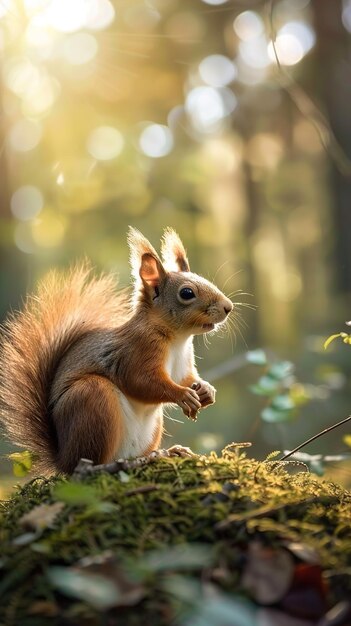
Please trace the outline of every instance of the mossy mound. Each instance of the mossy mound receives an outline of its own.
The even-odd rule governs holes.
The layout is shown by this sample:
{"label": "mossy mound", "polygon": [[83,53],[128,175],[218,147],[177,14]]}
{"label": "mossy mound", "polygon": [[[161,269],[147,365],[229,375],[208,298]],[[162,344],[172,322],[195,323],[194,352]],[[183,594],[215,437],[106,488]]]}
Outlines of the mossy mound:
{"label": "mossy mound", "polygon": [[[289,465],[273,461],[258,462],[247,458],[238,447],[226,449],[220,458],[215,455],[188,459],[172,458],[159,460],[153,464],[113,475],[101,473],[77,482],[60,479],[35,479],[16,491],[11,500],[1,504],[0,525],[1,554],[0,565],[0,623],[9,626],[43,626],[47,624],[98,624],[131,626],[143,623],[149,625],[231,623],[224,620],[224,614],[241,616],[239,624],[255,624],[255,608],[242,575],[249,561],[250,546],[260,543],[271,556],[296,546],[292,559],[294,566],[301,561],[298,552],[318,555],[323,580],[314,585],[330,604],[347,597],[351,590],[351,581],[347,573],[351,566],[351,494],[335,484],[320,481],[305,471],[290,474]],[[279,605],[280,598],[272,599],[262,603]],[[329,583],[327,592],[324,581],[327,577]]]}

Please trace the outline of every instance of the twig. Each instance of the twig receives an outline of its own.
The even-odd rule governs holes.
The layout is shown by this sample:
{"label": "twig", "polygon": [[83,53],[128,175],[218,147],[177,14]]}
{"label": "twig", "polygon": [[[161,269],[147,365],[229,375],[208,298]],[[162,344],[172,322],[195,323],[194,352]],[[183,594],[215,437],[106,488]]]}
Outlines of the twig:
{"label": "twig", "polygon": [[283,456],[278,460],[280,461],[284,461],[291,456],[297,452],[305,446],[318,438],[323,435],[335,429],[345,423],[351,420],[351,415],[346,418],[335,424],[325,429],[307,440],[288,453]]}
{"label": "twig", "polygon": [[252,519],[258,519],[274,515],[285,509],[292,507],[298,507],[321,503],[325,505],[335,503],[339,501],[338,497],[334,496],[327,496],[324,495],[320,496],[312,496],[303,500],[299,500],[294,502],[290,501],[271,506],[272,505],[266,505],[240,515],[241,514],[234,514],[229,516],[225,519],[215,524],[215,530],[220,531],[225,530],[233,524],[240,524],[251,520]]}
{"label": "twig", "polygon": [[150,484],[148,485],[143,485],[139,487],[126,491],[124,495],[129,496],[140,494],[149,493],[155,491],[159,489],[159,486],[155,484]]}
{"label": "twig", "polygon": [[[156,450],[147,455],[129,459],[119,459],[110,463],[95,465],[90,459],[81,458],[73,473],[73,478],[78,479],[90,475],[103,472],[111,474],[115,474],[121,471],[127,471],[139,468],[156,462],[161,459],[176,457],[180,457],[184,458],[182,454],[177,453],[175,449],[178,446],[173,446],[173,448]],[[198,456],[193,453],[185,456]]]}

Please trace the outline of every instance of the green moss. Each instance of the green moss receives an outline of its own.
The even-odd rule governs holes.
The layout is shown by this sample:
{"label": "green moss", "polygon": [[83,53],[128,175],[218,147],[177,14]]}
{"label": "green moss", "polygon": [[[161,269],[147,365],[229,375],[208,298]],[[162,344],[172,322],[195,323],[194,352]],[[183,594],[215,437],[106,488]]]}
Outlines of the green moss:
{"label": "green moss", "polygon": [[[205,576],[222,593],[235,597],[241,593],[240,574],[247,547],[253,539],[258,537],[271,546],[279,546],[287,541],[297,541],[315,548],[320,557],[323,569],[331,571],[329,596],[333,600],[351,591],[351,583],[345,572],[351,567],[351,494],[333,483],[319,481],[307,472],[290,473],[290,465],[272,461],[261,463],[248,458],[237,449],[229,449],[219,458],[215,455],[190,459],[162,459],[151,465],[113,475],[103,473],[88,477],[78,483],[61,479],[36,479],[16,491],[11,499],[1,504],[0,523],[1,556],[0,565],[0,623],[5,625],[42,626],[49,624],[140,624],[141,615],[146,624],[160,625],[182,623],[193,606],[191,599],[201,594],[200,581]],[[51,517],[46,518],[42,509],[35,509],[38,505],[63,502]],[[110,581],[125,599],[111,601]],[[89,582],[96,591],[102,585],[100,600],[89,594]],[[72,586],[79,589],[70,593],[65,586],[72,574]],[[79,590],[81,573],[88,592]],[[34,509],[34,522],[22,517]],[[91,562],[78,563],[83,557],[93,557]],[[186,551],[176,547],[187,543]]]}

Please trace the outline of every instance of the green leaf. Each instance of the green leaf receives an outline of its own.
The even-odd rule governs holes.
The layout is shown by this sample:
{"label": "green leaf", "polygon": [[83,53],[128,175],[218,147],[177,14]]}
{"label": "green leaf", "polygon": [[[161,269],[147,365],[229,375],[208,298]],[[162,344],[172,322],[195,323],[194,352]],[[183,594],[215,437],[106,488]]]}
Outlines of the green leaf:
{"label": "green leaf", "polygon": [[264,408],[261,413],[261,417],[265,422],[272,423],[276,423],[285,422],[290,420],[292,416],[292,410],[276,410],[271,406]]}
{"label": "green leaf", "polygon": [[265,352],[261,349],[258,349],[253,351],[249,351],[246,353],[246,357],[247,361],[253,364],[258,365],[266,365],[267,363],[267,357]]}
{"label": "green leaf", "polygon": [[279,383],[275,380],[269,376],[262,376],[258,381],[258,383],[250,386],[249,388],[251,392],[257,395],[267,396],[271,396],[276,394],[276,393],[279,388]]}
{"label": "green leaf", "polygon": [[48,577],[52,585],[62,593],[70,597],[77,598],[99,610],[107,610],[117,605],[119,598],[118,590],[112,581],[100,575],[76,571],[63,567],[51,567],[48,572]]}
{"label": "green leaf", "polygon": [[32,468],[33,462],[35,460],[35,456],[29,451],[27,450],[22,452],[18,452],[10,454],[8,458],[12,461],[13,465],[13,472],[16,477],[23,477],[27,475]]}
{"label": "green leaf", "polygon": [[265,460],[265,462],[273,461],[275,459],[279,456],[281,452],[280,450],[275,450],[277,451],[273,451],[268,454]]}
{"label": "green leaf", "polygon": [[343,440],[346,445],[350,447],[351,447],[351,435],[349,434],[345,435],[344,434]]}
{"label": "green leaf", "polygon": [[331,343],[333,341],[337,338],[342,336],[341,332],[336,334],[334,334],[328,337],[326,341],[325,341],[323,345],[325,350],[326,350]]}
{"label": "green leaf", "polygon": [[79,483],[69,482],[58,484],[54,491],[54,495],[56,499],[71,505],[96,505],[99,501],[96,491],[93,487]]}
{"label": "green leaf", "polygon": [[181,544],[165,549],[156,550],[148,554],[140,560],[141,565],[150,571],[157,572],[170,569],[173,571],[180,570],[196,570],[211,566],[213,560],[213,555],[211,550],[208,545],[196,544]]}
{"label": "green leaf", "polygon": [[293,373],[294,369],[293,363],[286,361],[282,361],[273,364],[270,368],[268,372],[268,376],[280,381],[289,376]]}
{"label": "green leaf", "polygon": [[130,477],[125,471],[121,470],[118,472],[118,476],[120,480],[122,483],[126,483],[130,481]]}
{"label": "green leaf", "polygon": [[281,394],[283,395],[276,395],[272,401],[272,407],[280,411],[287,411],[291,410],[295,408],[295,404],[291,397],[290,396],[286,394]]}
{"label": "green leaf", "polygon": [[252,626],[257,623],[256,616],[256,608],[251,604],[241,598],[222,594],[219,594],[213,597],[205,597],[198,605],[197,609],[184,624],[187,626],[212,626],[216,625],[225,626]]}

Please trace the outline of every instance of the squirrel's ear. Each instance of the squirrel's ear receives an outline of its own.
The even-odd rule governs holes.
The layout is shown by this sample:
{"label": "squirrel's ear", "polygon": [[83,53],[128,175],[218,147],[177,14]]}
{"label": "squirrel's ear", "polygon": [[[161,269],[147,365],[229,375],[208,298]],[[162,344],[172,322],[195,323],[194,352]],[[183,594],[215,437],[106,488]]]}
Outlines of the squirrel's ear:
{"label": "squirrel's ear", "polygon": [[132,274],[136,282],[139,282],[141,278],[143,283],[151,287],[159,286],[158,285],[167,274],[157,253],[149,241],[143,236],[141,232],[131,227],[130,226],[128,236],[128,242],[130,249],[130,258]]}
{"label": "squirrel's ear", "polygon": [[185,249],[177,233],[172,228],[167,228],[164,232],[162,243],[162,257],[165,265],[168,271],[176,271],[189,272],[190,268]]}

